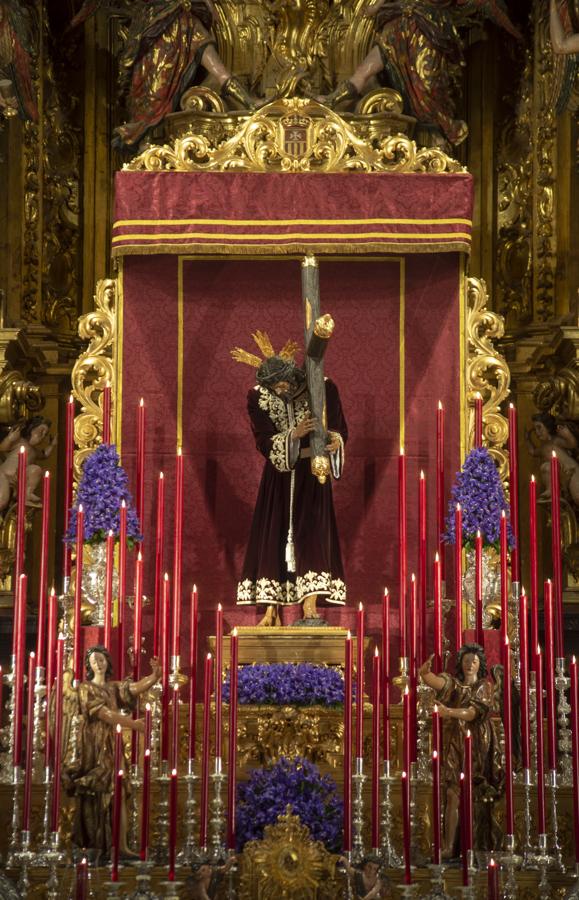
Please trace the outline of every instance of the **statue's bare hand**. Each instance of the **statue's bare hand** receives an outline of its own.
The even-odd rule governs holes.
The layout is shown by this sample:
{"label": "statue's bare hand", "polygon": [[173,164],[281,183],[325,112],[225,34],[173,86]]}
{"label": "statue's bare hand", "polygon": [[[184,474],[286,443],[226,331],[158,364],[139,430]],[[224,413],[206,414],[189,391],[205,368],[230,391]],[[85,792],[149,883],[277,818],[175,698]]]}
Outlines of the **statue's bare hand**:
{"label": "statue's bare hand", "polygon": [[451,718],[451,709],[437,701],[437,706],[438,712],[441,718]]}
{"label": "statue's bare hand", "polygon": [[304,437],[315,429],[317,422],[316,417],[306,417],[299,422],[292,430],[292,437],[295,439],[300,439]]}
{"label": "statue's bare hand", "polygon": [[330,440],[326,446],[326,450],[331,453],[336,452],[340,447],[340,439],[339,435],[333,432],[329,432],[328,436]]}
{"label": "statue's bare hand", "polygon": [[158,658],[154,656],[150,660],[150,664],[152,673],[155,677],[158,682],[162,675],[162,669]]}
{"label": "statue's bare hand", "polygon": [[145,733],[145,719],[138,719],[136,720],[132,720],[132,729],[137,732],[141,734]]}
{"label": "statue's bare hand", "polygon": [[419,674],[422,679],[424,676],[431,672],[432,668],[433,658],[433,653],[422,665],[419,670]]}

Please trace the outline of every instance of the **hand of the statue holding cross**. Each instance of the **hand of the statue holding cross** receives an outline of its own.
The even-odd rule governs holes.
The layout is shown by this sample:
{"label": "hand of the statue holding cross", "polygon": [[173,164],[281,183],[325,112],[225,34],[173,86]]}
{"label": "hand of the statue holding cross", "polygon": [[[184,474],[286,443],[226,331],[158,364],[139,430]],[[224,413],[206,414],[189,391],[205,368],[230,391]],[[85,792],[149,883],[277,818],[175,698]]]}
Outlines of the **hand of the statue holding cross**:
{"label": "hand of the statue holding cross", "polygon": [[315,430],[317,419],[312,416],[307,416],[298,423],[292,430],[292,439],[300,439]]}

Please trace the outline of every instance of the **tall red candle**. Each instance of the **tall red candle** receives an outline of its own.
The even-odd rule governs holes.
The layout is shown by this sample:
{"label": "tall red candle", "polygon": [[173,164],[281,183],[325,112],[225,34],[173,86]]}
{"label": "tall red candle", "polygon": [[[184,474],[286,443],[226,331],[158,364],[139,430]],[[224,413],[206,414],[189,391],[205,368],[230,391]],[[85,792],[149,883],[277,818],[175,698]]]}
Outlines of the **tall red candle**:
{"label": "tall red candle", "polygon": [[508,551],[507,524],[506,513],[504,508],[501,513],[500,530],[500,587],[501,609],[501,642],[504,643],[504,639],[508,634],[508,598],[509,594],[508,575]]}
{"label": "tall red candle", "polygon": [[506,809],[506,831],[508,835],[514,835],[514,805],[513,782],[513,757],[512,752],[513,742],[512,715],[511,652],[509,638],[505,637],[503,648],[504,679],[503,684],[504,693],[503,698],[504,733],[505,751],[505,787]]}
{"label": "tall red candle", "polygon": [[53,752],[52,804],[51,805],[51,833],[55,835],[59,831],[62,753],[63,696],[64,643],[64,637],[60,634],[57,640],[56,663],[56,687],[55,718]]}
{"label": "tall red candle", "polygon": [[178,684],[174,684],[172,692],[172,730],[171,753],[171,769],[178,769],[179,744],[179,691],[180,689]]}
{"label": "tall red candle", "polygon": [[123,680],[125,673],[125,617],[127,550],[127,508],[125,500],[122,500],[120,510],[119,547],[119,578],[118,598],[117,661],[117,671],[119,680]]}
{"label": "tall red candle", "polygon": [[142,626],[143,584],[143,559],[141,551],[139,550],[135,564],[134,607],[133,634],[133,648],[134,652],[133,675],[133,680],[138,681],[141,676],[141,648]]}
{"label": "tall red candle", "polygon": [[76,871],[75,896],[75,900],[88,900],[88,867],[87,860],[84,856],[81,861],[77,864]]}
{"label": "tall red candle", "polygon": [[410,736],[411,762],[416,762],[417,758],[417,645],[418,634],[417,623],[417,588],[415,575],[411,574],[411,580],[410,603],[410,663],[409,667],[410,689],[410,721],[411,725]]}
{"label": "tall red candle", "polygon": [[25,550],[25,531],[26,509],[27,471],[27,457],[26,448],[22,445],[19,450],[17,474],[17,501],[16,524],[15,547],[15,557],[14,578],[16,584],[18,578],[23,571]]}
{"label": "tall red candle", "polygon": [[26,744],[25,759],[25,772],[24,795],[22,825],[22,830],[26,832],[30,831],[31,798],[32,790],[33,766],[34,728],[34,710],[36,657],[33,651],[29,656],[28,668],[27,707]]}
{"label": "tall red candle", "polygon": [[58,608],[58,603],[54,588],[52,588],[49,596],[48,605],[48,633],[47,654],[46,677],[45,734],[45,768],[49,767],[51,759],[50,712],[51,706],[51,697],[53,689],[53,683],[55,675],[56,661],[57,624]]}
{"label": "tall red candle", "polygon": [[36,650],[36,664],[38,668],[45,668],[46,620],[47,583],[48,573],[48,532],[50,512],[50,474],[47,470],[44,475],[43,484],[43,499],[41,533],[41,546],[39,580],[38,609],[38,626]]}
{"label": "tall red candle", "polygon": [[441,734],[440,719],[440,715],[437,703],[435,703],[433,707],[432,718],[432,745],[433,751],[436,750],[440,760],[441,750],[441,743],[440,738]]}
{"label": "tall red candle", "polygon": [[482,447],[483,443],[483,400],[481,395],[477,392],[475,395],[474,406],[474,447]]}
{"label": "tall red candle", "polygon": [[477,529],[475,540],[475,640],[480,646],[484,646],[483,613],[483,564],[482,549],[483,545],[481,532]]}
{"label": "tall red candle", "polygon": [[190,624],[189,665],[190,674],[189,687],[189,712],[188,745],[188,759],[193,760],[196,755],[196,707],[197,685],[197,656],[198,634],[198,596],[195,584],[191,593]]}
{"label": "tall red candle", "polygon": [[175,881],[175,868],[176,852],[177,830],[178,794],[177,790],[178,784],[178,776],[177,769],[173,768],[171,772],[170,783],[169,812],[169,864],[168,881]]}
{"label": "tall red candle", "polygon": [[436,512],[437,534],[437,547],[440,561],[441,571],[441,581],[445,580],[445,548],[443,537],[445,526],[444,506],[445,502],[445,480],[444,457],[445,448],[444,443],[444,410],[441,402],[439,400],[437,412],[437,434],[436,457]]}
{"label": "tall red candle", "polygon": [[141,828],[140,851],[140,857],[141,861],[147,861],[148,854],[149,834],[150,808],[150,790],[151,768],[151,752],[150,748],[146,748],[144,752],[143,765],[143,786],[141,808]]}
{"label": "tall red candle", "polygon": [[204,683],[203,741],[202,750],[201,790],[200,797],[200,830],[199,845],[203,850],[207,848],[208,799],[209,795],[210,726],[210,705],[212,674],[212,655],[208,653],[205,660]]}
{"label": "tall red candle", "polygon": [[473,778],[472,737],[471,731],[467,727],[464,743],[464,761],[463,765],[465,780],[465,828],[461,830],[461,834],[465,836],[466,846],[468,850],[472,850],[474,845],[473,838],[474,806],[473,808]]}
{"label": "tall red candle", "polygon": [[16,655],[13,659],[13,671],[14,679],[13,683],[14,699],[14,723],[13,766],[20,766],[22,754],[22,729],[24,704],[25,656],[27,575],[21,574],[18,580],[18,604],[17,608],[18,614],[15,624],[18,634]]}
{"label": "tall red candle", "polygon": [[462,644],[462,633],[463,629],[462,622],[462,512],[460,504],[457,502],[455,512],[455,576],[455,592],[456,596],[455,605],[455,646],[457,654]]}
{"label": "tall red candle", "polygon": [[529,656],[528,633],[528,607],[527,596],[523,587],[521,591],[519,610],[519,631],[521,706],[521,758],[523,770],[530,770],[531,762],[530,732],[529,719]]}
{"label": "tall red candle", "polygon": [[440,785],[440,758],[437,750],[432,751],[432,804],[433,854],[432,861],[434,865],[441,865],[441,808]]}
{"label": "tall red candle", "polygon": [[116,771],[122,767],[123,763],[123,741],[121,725],[117,724],[115,727],[114,754],[114,771]]}
{"label": "tall red candle", "polygon": [[410,774],[411,770],[411,732],[410,709],[410,694],[408,686],[404,690],[402,698],[403,702],[403,764],[404,770]]}
{"label": "tall red candle", "polygon": [[[173,573],[173,596],[174,624],[176,616],[180,622],[180,616],[182,596],[182,541],[183,519],[183,459],[181,446],[177,449],[176,462],[175,488],[174,527],[174,550]],[[178,648],[179,634],[174,633],[172,653],[174,657],[178,656]]]}
{"label": "tall red candle", "polygon": [[390,693],[390,662],[389,629],[390,601],[388,590],[385,588],[383,597],[382,616],[382,693],[383,712],[382,721],[383,733],[382,737],[383,751],[383,759],[386,763],[390,758],[390,709],[389,705]]}
{"label": "tall red candle", "polygon": [[510,402],[508,415],[509,427],[509,438],[508,442],[509,458],[509,486],[511,527],[514,539],[514,546],[511,553],[511,577],[513,582],[521,583],[519,539],[519,489],[518,466],[518,443],[517,420],[517,411],[514,405]]}
{"label": "tall red candle", "polygon": [[352,851],[352,670],[353,662],[351,633],[348,631],[345,643],[344,690],[344,736],[343,761],[343,849],[346,853]]}
{"label": "tall red candle", "polygon": [[561,660],[564,656],[563,619],[562,580],[561,531],[560,494],[559,463],[555,450],[553,451],[551,461],[551,504],[552,538],[553,582],[554,606],[554,630],[556,658]]}
{"label": "tall red candle", "polygon": [[434,671],[438,673],[442,670],[443,658],[443,627],[442,604],[441,568],[438,553],[435,556],[433,571],[434,597],[434,658],[433,663]]}
{"label": "tall red candle", "polygon": [[238,681],[238,640],[237,629],[233,628],[230,638],[230,690],[229,713],[228,780],[228,811],[226,845],[228,850],[236,850],[236,828],[235,824],[236,810],[236,775],[237,753],[237,737],[238,695],[237,691]]}
{"label": "tall red candle", "polygon": [[111,444],[111,387],[108,381],[103,390],[103,414],[102,437],[102,444]]}
{"label": "tall red candle", "polygon": [[216,759],[221,759],[222,755],[222,670],[223,648],[223,611],[222,604],[219,602],[216,613],[216,638],[215,669],[215,755]]}
{"label": "tall red candle", "polygon": [[136,465],[136,512],[142,534],[144,526],[144,485],[145,463],[145,455],[146,413],[144,399],[141,397],[137,409],[137,442]]}
{"label": "tall red candle", "polygon": [[164,475],[161,471],[158,478],[157,493],[157,510],[155,556],[155,574],[154,607],[153,650],[153,655],[158,657],[160,653],[161,633],[161,602],[163,587],[164,530]]}
{"label": "tall red candle", "polygon": [[162,609],[161,648],[162,688],[162,705],[161,752],[161,759],[165,761],[169,760],[169,688],[170,666],[169,653],[170,609],[170,591],[169,576],[165,572],[163,584]]}
{"label": "tall red candle", "polygon": [[399,586],[400,608],[399,614],[400,624],[400,655],[403,659],[408,657],[407,626],[407,523],[406,500],[406,460],[403,448],[400,448],[398,475],[398,505],[399,555]]}
{"label": "tall red candle", "polygon": [[553,597],[551,580],[547,580],[544,584],[544,611],[545,633],[545,670],[544,677],[546,689],[547,738],[549,771],[557,771],[556,727],[556,703],[555,680],[554,635]]}
{"label": "tall red candle", "polygon": [[419,629],[420,637],[418,655],[419,665],[423,662],[427,655],[426,645],[427,627],[427,513],[426,490],[426,479],[423,471],[421,471],[419,481],[419,511],[418,515],[419,523],[419,549],[418,572],[419,596],[419,616],[420,622]]}
{"label": "tall red candle", "polygon": [[491,858],[488,865],[487,874],[487,900],[499,900],[499,868],[495,860]]}
{"label": "tall red candle", "polygon": [[538,834],[546,834],[545,776],[544,755],[544,734],[543,689],[543,663],[541,649],[538,644],[535,659],[536,687],[536,745],[537,767],[537,828]]}
{"label": "tall red candle", "polygon": [[112,842],[111,853],[112,868],[111,873],[111,881],[118,882],[118,873],[120,854],[120,839],[122,798],[123,786],[123,770],[120,769],[116,772],[114,789],[113,812]]}
{"label": "tall red candle", "polygon": [[570,688],[572,747],[573,802],[574,833],[575,845],[575,856],[576,864],[579,864],[579,744],[578,740],[579,734],[579,685],[577,664],[576,657],[573,655],[570,666]]}
{"label": "tall red candle", "polygon": [[79,504],[77,512],[76,547],[76,568],[74,602],[74,625],[73,648],[74,670],[74,679],[76,683],[80,683],[83,674],[82,655],[81,607],[82,599],[83,548],[84,544],[84,513],[82,504]]}
{"label": "tall red candle", "polygon": [[151,750],[152,730],[152,715],[151,706],[148,702],[145,706],[144,723],[144,748]]}
{"label": "tall red candle", "polygon": [[535,651],[539,641],[539,623],[538,609],[539,591],[538,568],[537,535],[536,485],[535,476],[531,476],[529,488],[529,517],[530,523],[529,542],[530,550],[529,554],[530,568],[530,588],[531,610],[531,646],[533,650],[531,657],[532,665],[534,671]]}
{"label": "tall red candle", "polygon": [[[65,438],[64,499],[64,522],[63,533],[67,534],[69,528],[70,514],[73,498],[73,464],[74,442],[74,399],[72,394],[70,394],[66,408]],[[69,543],[64,543],[63,576],[65,580],[70,578],[71,572],[71,548]]]}
{"label": "tall red candle", "polygon": [[404,857],[405,875],[404,884],[412,884],[411,869],[411,840],[410,817],[410,802],[409,779],[407,772],[403,771],[401,776],[402,798],[403,836]]}
{"label": "tall red candle", "polygon": [[363,605],[360,601],[357,616],[357,655],[356,678],[356,759],[363,759],[363,718],[364,696],[364,610]]}
{"label": "tall red candle", "polygon": [[[462,883],[465,887],[469,885],[469,855],[468,838],[466,837],[461,843]],[[459,802],[459,822],[466,821],[467,816],[466,789],[466,781],[464,772],[460,772]],[[461,837],[463,833],[461,830]]]}
{"label": "tall red candle", "polygon": [[12,666],[14,667],[17,661],[17,657],[24,652],[24,644],[22,641],[22,621],[23,613],[22,609],[21,578],[26,576],[20,575],[14,583],[14,597],[13,606],[14,610],[13,623],[12,648],[11,657],[12,655]]}
{"label": "tall red candle", "polygon": [[111,645],[112,617],[113,601],[113,582],[114,560],[114,532],[109,529],[106,540],[106,558],[105,581],[104,606],[104,644],[110,653]]}
{"label": "tall red candle", "polygon": [[372,681],[372,770],[371,793],[371,833],[373,850],[377,851],[380,846],[380,794],[379,790],[380,766],[380,659],[377,646],[373,658]]}

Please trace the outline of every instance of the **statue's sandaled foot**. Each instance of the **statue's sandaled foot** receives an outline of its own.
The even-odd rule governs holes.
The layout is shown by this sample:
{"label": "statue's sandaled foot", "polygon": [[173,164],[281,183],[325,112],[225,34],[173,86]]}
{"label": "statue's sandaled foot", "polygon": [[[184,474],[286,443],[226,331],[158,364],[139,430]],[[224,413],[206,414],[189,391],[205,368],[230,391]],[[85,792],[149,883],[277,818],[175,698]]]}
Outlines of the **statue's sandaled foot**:
{"label": "statue's sandaled foot", "polygon": [[360,95],[354,84],[350,81],[344,81],[338,85],[334,91],[328,95],[323,95],[316,98],[319,102],[324,104],[332,109],[336,108],[339,105],[348,101],[352,103],[359,99]]}
{"label": "statue's sandaled foot", "polygon": [[276,625],[276,621],[278,618],[277,605],[268,605],[265,613],[261,620],[257,623],[259,627],[272,627]]}

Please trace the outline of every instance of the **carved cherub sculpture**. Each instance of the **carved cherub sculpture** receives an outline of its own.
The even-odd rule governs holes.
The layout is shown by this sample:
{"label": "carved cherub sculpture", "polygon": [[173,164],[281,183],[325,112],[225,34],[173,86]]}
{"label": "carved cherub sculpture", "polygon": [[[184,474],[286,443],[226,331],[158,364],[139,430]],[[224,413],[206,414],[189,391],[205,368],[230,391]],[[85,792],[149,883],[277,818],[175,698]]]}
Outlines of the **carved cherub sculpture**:
{"label": "carved cherub sculpture", "polygon": [[[27,456],[26,485],[26,505],[32,507],[40,507],[42,503],[41,499],[36,493],[36,489],[43,475],[43,469],[36,461],[48,459],[56,442],[56,438],[48,433],[52,422],[41,416],[34,416],[30,420],[16,425],[0,443],[0,452],[7,453],[6,457],[0,466],[0,512],[4,511],[9,504],[12,492],[16,492],[17,484],[18,461],[21,446],[25,447]],[[45,448],[40,449],[40,445],[48,438]]]}
{"label": "carved cherub sculpture", "polygon": [[[542,486],[541,500],[549,501],[551,497],[551,460],[554,451],[559,461],[561,473],[561,488],[567,491],[575,505],[579,507],[579,464],[574,455],[578,448],[578,441],[568,424],[557,422],[555,417],[548,413],[539,413],[532,416],[533,430],[525,430],[525,438],[529,454],[533,457],[541,460],[540,471]],[[533,436],[538,440],[538,444],[534,443]]]}

